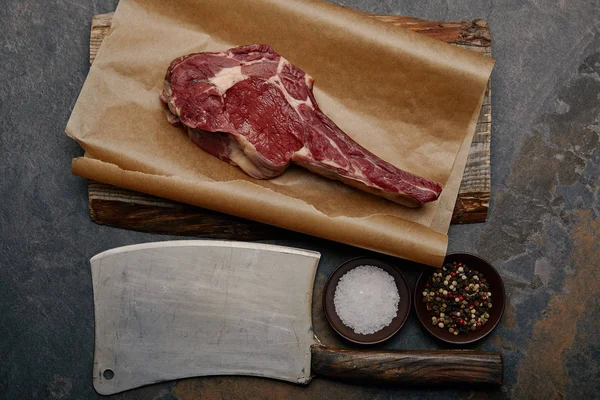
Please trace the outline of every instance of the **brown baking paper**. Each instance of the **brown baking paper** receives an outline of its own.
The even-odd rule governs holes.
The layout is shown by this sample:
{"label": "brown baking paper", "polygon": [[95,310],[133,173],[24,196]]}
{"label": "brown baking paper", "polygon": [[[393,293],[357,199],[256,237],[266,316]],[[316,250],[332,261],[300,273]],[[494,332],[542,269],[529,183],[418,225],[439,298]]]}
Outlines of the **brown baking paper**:
{"label": "brown baking paper", "polygon": [[[494,62],[489,59],[372,19],[361,13],[320,1],[300,0],[185,0],[177,1],[149,0],[121,0],[113,20],[111,33],[103,42],[65,130],[86,150],[86,156],[73,160],[73,173],[94,180],[215,210],[440,267],[446,252],[447,232],[484,92]],[[221,50],[250,43],[265,43],[315,78],[315,96],[322,110],[352,138],[377,155],[401,168],[441,183],[445,186],[440,199],[419,209],[409,209],[293,166],[281,176],[270,180],[258,180],[202,151],[189,140],[184,130],[172,127],[167,121],[158,98],[168,65],[175,58],[192,52]]]}

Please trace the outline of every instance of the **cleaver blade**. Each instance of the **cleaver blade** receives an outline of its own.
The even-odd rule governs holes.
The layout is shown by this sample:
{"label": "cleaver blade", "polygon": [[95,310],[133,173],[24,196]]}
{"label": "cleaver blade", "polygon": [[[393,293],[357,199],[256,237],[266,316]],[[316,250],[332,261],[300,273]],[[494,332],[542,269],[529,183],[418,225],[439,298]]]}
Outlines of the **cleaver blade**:
{"label": "cleaver blade", "polygon": [[502,382],[502,357],[497,353],[483,353],[468,351],[422,351],[346,350],[328,349],[316,344],[311,317],[313,285],[320,256],[317,252],[281,246],[253,243],[205,240],[184,240],[142,244],[111,249],[91,258],[95,320],[95,351],[92,383],[99,394],[107,395],[158,382],[196,376],[217,375],[251,375],[271,378],[302,384],[308,384],[314,374],[356,381],[420,384],[489,383],[498,384]]}

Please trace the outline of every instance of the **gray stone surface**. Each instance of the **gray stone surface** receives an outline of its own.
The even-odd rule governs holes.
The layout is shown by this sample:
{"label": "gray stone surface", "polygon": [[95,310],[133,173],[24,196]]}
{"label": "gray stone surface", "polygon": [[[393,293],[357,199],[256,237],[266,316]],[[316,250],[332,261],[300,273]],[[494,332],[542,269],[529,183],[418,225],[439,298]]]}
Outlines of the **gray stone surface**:
{"label": "gray stone surface", "polygon": [[[458,0],[451,2],[412,0],[341,0],[341,4],[371,12],[407,15],[436,20],[486,19],[491,26],[496,64],[493,76],[492,202],[488,223],[451,227],[449,249],[475,252],[495,263],[506,280],[509,302],[503,323],[491,336],[473,348],[502,351],[505,358],[505,386],[494,391],[442,391],[350,386],[318,378],[307,388],[255,378],[205,378],[156,385],[115,396],[122,399],[257,398],[449,398],[598,398],[600,387],[600,242],[600,3],[596,0],[580,0],[549,2],[537,0]],[[99,397],[90,385],[93,351],[93,310],[88,258],[99,252],[116,246],[173,238],[97,226],[89,219],[85,181],[70,175],[70,159],[83,153],[76,143],[64,136],[64,127],[88,71],[89,20],[95,14],[114,10],[117,1],[33,0],[4,0],[0,6],[0,281],[0,398],[86,399]],[[309,237],[287,243],[323,252],[316,287],[321,288],[328,273],[344,259],[367,252]],[[385,346],[391,348],[444,348],[423,332],[413,315],[402,331]],[[315,331],[329,345],[345,345],[336,338],[319,311],[317,289],[314,307]],[[405,264],[404,270],[412,284],[423,267]]]}

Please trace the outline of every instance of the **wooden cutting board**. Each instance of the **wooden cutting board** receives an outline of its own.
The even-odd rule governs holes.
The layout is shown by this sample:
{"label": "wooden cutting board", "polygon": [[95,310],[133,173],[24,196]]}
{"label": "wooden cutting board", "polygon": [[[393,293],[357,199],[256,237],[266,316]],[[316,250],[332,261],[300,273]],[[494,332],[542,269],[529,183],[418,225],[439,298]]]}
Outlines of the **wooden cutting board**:
{"label": "wooden cutting board", "polygon": [[[154,233],[246,240],[254,240],[280,238],[291,235],[290,231],[232,216],[96,182],[89,181],[88,187],[90,216],[96,223],[116,227]],[[489,81],[475,133],[470,150],[452,220],[454,224],[465,223],[484,222],[487,217],[490,193],[491,92]],[[486,22],[482,20],[455,22],[435,22],[408,17],[371,15],[373,18],[420,33],[469,50],[478,52],[491,57],[491,38],[489,28]],[[110,31],[113,13],[93,16],[90,39],[90,63],[92,63],[104,38]]]}

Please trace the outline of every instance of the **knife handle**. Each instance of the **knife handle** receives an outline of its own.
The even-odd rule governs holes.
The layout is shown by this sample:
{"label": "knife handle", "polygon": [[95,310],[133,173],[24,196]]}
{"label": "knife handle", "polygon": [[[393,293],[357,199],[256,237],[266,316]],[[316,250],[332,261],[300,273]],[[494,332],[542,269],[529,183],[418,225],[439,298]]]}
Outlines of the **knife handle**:
{"label": "knife handle", "polygon": [[311,347],[312,356],[311,369],[313,374],[338,380],[349,380],[353,382],[368,383],[379,383],[413,385],[439,385],[484,384],[501,385],[503,381],[503,360],[501,354],[496,352],[483,352],[464,350],[411,351],[383,350],[347,350],[327,348],[322,346]]}

